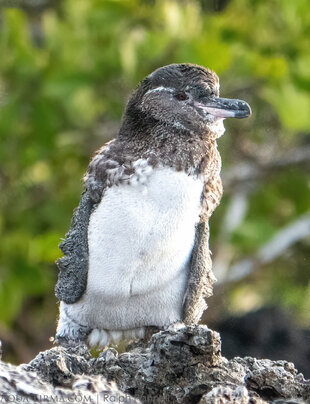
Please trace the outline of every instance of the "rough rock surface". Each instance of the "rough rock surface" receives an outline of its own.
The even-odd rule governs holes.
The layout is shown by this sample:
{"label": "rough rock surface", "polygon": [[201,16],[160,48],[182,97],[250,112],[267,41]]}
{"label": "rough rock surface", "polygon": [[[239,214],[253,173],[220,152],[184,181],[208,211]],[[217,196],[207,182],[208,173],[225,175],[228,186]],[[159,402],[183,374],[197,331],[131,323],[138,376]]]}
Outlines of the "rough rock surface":
{"label": "rough rock surface", "polygon": [[[45,381],[35,372],[30,371],[24,366],[17,367],[0,362],[0,402],[23,403],[42,403],[59,402],[66,403],[97,403],[106,402],[112,397],[115,402],[122,403],[141,403],[132,397],[121,392],[117,387],[115,383],[108,383],[103,376],[72,375],[70,385],[65,388],[59,387]],[[66,353],[62,351],[59,364],[62,368],[62,360]],[[48,366],[45,362],[43,366]]]}
{"label": "rough rock surface", "polygon": [[33,402],[42,400],[42,396],[52,396],[63,397],[62,401],[77,396],[76,402],[82,402],[83,397],[87,397],[84,402],[163,403],[261,404],[266,403],[310,403],[310,381],[305,380],[302,374],[298,373],[293,364],[285,361],[259,360],[249,357],[228,360],[221,356],[220,335],[204,326],[185,327],[173,328],[154,334],[149,344],[136,343],[129,346],[127,352],[120,354],[113,348],[106,349],[97,358],[93,358],[85,345],[69,348],[57,347],[41,353],[27,365],[16,367],[1,362],[0,371],[1,393],[9,396],[32,397]]}

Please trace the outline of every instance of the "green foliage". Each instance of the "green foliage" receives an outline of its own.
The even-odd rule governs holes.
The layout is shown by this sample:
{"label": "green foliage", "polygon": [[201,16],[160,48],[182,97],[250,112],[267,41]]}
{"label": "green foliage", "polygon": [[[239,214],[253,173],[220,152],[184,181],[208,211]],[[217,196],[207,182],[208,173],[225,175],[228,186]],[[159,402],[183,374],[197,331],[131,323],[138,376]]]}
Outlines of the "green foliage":
{"label": "green foliage", "polygon": [[[73,209],[77,204],[82,187],[81,179],[91,154],[114,135],[103,129],[107,123],[119,121],[129,92],[141,78],[157,67],[174,62],[189,62],[201,64],[216,70],[221,77],[223,95],[248,99],[254,111],[252,120],[226,124],[229,135],[221,139],[220,146],[226,170],[240,158],[241,145],[250,142],[258,147],[270,143],[286,151],[299,144],[310,127],[310,75],[309,71],[310,17],[308,0],[231,0],[221,12],[203,12],[199,1],[137,1],[63,0],[61,11],[47,9],[42,15],[43,46],[37,47],[34,35],[34,16],[17,9],[2,9],[0,32],[0,134],[1,143],[0,154],[0,231],[1,235],[0,254],[1,281],[0,290],[0,319],[11,327],[28,297],[48,295],[52,300],[56,271],[53,263],[60,254],[56,246],[68,228]],[[233,234],[232,245],[236,255],[241,257],[255,251],[284,225],[309,209],[310,203],[309,179],[305,170],[277,173],[257,188],[250,201],[250,209],[243,223]],[[283,295],[274,293],[275,282],[270,282],[271,294],[280,301],[291,302],[290,288],[284,288]],[[226,206],[225,201],[215,214],[213,231],[216,235]],[[300,285],[300,304],[309,303],[309,289],[306,282]],[[291,282],[288,271],[275,271],[275,278],[283,277]],[[56,309],[50,317],[55,317]]]}

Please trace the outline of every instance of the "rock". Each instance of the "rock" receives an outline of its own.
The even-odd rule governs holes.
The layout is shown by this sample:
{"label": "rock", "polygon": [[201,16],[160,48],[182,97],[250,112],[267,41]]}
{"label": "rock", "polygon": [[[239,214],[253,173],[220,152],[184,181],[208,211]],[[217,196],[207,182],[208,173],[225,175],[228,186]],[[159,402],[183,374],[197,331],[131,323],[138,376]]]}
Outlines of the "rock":
{"label": "rock", "polygon": [[[51,402],[59,402],[80,403],[78,402],[96,403],[107,402],[111,397],[114,402],[135,404],[141,402],[132,397],[121,392],[117,387],[115,383],[108,383],[104,377],[100,376],[75,375],[72,379],[71,385],[66,388],[57,387],[50,383],[45,382],[36,372],[31,371],[24,366],[14,366],[0,362],[0,384],[1,388],[0,397],[0,402],[18,402],[33,403],[38,402],[42,403]],[[44,356],[40,354],[42,367],[46,367],[47,363],[44,363]]]}
{"label": "rock", "polygon": [[36,372],[42,375],[43,380],[56,386],[61,386],[66,387],[71,385],[74,375],[81,374],[89,374],[89,362],[91,359],[91,355],[86,345],[81,345],[81,346],[66,348],[60,346],[40,353],[36,358],[32,360],[28,366],[27,365],[23,366],[24,369]]}
{"label": "rock", "polygon": [[258,397],[250,397],[248,390],[243,386],[239,386],[236,388],[227,387],[219,386],[221,387],[216,387],[212,389],[209,393],[203,395],[199,403],[202,404],[224,404],[228,403],[239,404],[263,404],[267,403],[267,402]]}
{"label": "rock", "polygon": [[69,397],[73,394],[88,394],[91,400],[99,399],[95,402],[162,403],[201,403],[224,404],[229,403],[240,404],[287,403],[310,403],[310,381],[305,380],[302,374],[298,373],[293,364],[285,361],[273,361],[266,359],[259,360],[251,357],[227,359],[221,356],[221,343],[219,334],[202,325],[172,327],[153,335],[151,341],[147,344],[141,342],[130,345],[127,351],[119,355],[114,348],[109,348],[102,352],[98,358],[93,358],[85,345],[65,348],[57,347],[41,353],[28,364],[17,367],[2,364],[0,370],[0,379],[6,383],[6,394],[20,394],[24,397],[34,394],[56,395],[60,397]]}

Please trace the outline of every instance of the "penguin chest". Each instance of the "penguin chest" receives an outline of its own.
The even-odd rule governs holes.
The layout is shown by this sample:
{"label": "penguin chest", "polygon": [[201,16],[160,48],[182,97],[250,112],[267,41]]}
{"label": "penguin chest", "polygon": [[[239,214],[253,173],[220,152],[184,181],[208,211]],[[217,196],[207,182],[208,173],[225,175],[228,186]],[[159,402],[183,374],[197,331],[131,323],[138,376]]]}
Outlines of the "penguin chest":
{"label": "penguin chest", "polygon": [[106,190],[101,201],[90,217],[88,232],[89,264],[87,294],[96,296],[100,295],[101,300],[109,304],[159,290],[163,290],[175,280],[179,279],[176,287],[184,289],[187,276],[187,268],[194,242],[195,234],[195,226],[199,219],[203,181],[192,177],[182,172],[177,172],[169,168],[156,168],[151,171],[146,181],[135,182],[111,187]]}

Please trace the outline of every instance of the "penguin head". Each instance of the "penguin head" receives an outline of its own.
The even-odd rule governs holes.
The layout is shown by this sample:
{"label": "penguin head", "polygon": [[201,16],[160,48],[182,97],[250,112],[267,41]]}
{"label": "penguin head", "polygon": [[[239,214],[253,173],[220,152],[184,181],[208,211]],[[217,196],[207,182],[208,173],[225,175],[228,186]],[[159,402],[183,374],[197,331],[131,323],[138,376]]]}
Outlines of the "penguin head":
{"label": "penguin head", "polygon": [[196,133],[212,133],[217,137],[221,136],[224,132],[223,120],[230,117],[239,118],[245,118],[251,115],[251,110],[249,105],[244,101],[235,99],[219,98],[219,79],[215,72],[200,66],[191,64],[172,64],[159,68],[145,78],[140,84],[129,100],[125,114],[130,115],[135,118],[139,117],[138,121],[145,120],[149,120],[158,122],[165,126],[170,126],[176,129]]}

